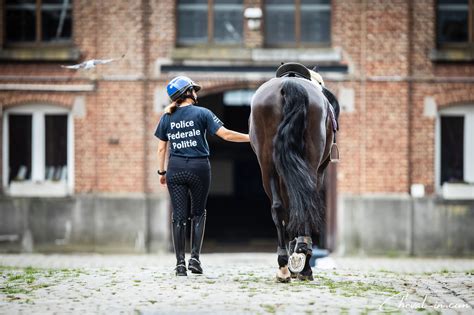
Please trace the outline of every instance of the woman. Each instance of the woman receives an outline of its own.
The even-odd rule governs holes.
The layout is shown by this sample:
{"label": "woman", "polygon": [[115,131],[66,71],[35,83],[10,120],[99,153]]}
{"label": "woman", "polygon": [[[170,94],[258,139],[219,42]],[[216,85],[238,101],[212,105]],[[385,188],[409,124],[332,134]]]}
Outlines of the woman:
{"label": "woman", "polygon": [[[236,142],[249,142],[249,135],[240,133],[225,128],[220,120],[208,109],[196,106],[197,100],[197,92],[202,88],[186,76],[179,76],[170,81],[167,87],[167,92],[173,103],[166,108],[154,135],[159,138],[158,155],[160,182],[163,185],[167,184],[170,195],[173,210],[172,219],[172,230],[174,247],[177,261],[176,276],[187,276],[185,261],[185,234],[187,218],[191,216],[191,257],[188,263],[188,269],[193,273],[202,274],[203,270],[199,259],[204,233],[206,218],[206,212],[205,208],[210,184],[210,176],[209,149],[206,139],[206,131],[216,135],[227,141]],[[168,167],[165,168],[166,153],[169,149],[169,156]],[[189,214],[188,195],[191,195],[191,205]]]}

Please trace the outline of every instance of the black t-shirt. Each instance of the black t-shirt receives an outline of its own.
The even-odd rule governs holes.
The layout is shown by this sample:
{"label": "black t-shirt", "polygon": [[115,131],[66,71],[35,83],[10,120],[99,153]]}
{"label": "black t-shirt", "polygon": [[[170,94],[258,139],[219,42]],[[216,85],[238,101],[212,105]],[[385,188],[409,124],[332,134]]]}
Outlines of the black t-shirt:
{"label": "black t-shirt", "polygon": [[206,138],[206,130],[213,134],[224,124],[208,109],[193,105],[189,105],[182,107],[178,107],[176,111],[172,114],[163,114],[155,132],[155,136],[161,140],[166,141],[170,141],[170,155],[188,157],[202,157],[209,156],[209,147]]}

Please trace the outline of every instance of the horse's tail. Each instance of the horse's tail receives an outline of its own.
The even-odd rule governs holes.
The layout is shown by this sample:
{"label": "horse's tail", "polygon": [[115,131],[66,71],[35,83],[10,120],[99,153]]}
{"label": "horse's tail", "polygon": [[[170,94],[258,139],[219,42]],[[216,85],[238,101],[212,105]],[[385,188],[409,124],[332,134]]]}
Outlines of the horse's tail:
{"label": "horse's tail", "polygon": [[314,231],[318,231],[322,223],[321,206],[322,204],[317,187],[317,182],[313,169],[312,171],[306,157],[306,132],[308,123],[309,97],[305,88],[295,80],[288,79],[283,82],[281,87],[282,111],[282,120],[278,127],[277,132],[273,140],[273,158],[278,175],[282,178],[284,184],[288,195],[289,209],[289,221],[287,226],[287,230],[291,237],[299,235],[305,235],[309,236]]}

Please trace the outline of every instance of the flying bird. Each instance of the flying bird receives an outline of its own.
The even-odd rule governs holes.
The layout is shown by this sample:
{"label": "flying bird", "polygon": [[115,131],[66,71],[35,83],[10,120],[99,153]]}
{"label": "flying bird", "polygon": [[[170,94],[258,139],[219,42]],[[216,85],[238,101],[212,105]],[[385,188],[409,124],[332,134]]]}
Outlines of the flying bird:
{"label": "flying bird", "polygon": [[123,54],[120,58],[106,59],[93,59],[85,61],[79,64],[66,66],[67,65],[61,65],[62,68],[72,69],[76,70],[81,69],[88,70],[94,68],[95,68],[96,65],[105,64],[122,59],[124,58],[125,54]]}

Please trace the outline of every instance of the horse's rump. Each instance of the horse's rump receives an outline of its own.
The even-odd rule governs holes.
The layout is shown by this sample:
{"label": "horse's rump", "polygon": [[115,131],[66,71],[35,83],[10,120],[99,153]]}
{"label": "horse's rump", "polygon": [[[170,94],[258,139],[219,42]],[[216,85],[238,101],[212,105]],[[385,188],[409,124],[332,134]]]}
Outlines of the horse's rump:
{"label": "horse's rump", "polygon": [[252,145],[257,155],[261,168],[265,190],[271,199],[270,191],[268,183],[271,177],[276,175],[282,184],[280,196],[285,204],[285,208],[289,210],[289,221],[287,225],[287,231],[292,235],[308,235],[319,230],[322,223],[321,213],[322,207],[318,192],[317,171],[327,152],[326,143],[327,110],[324,96],[307,80],[295,78],[279,78],[270,80],[259,89],[254,96],[252,103],[251,124],[250,129]]}

